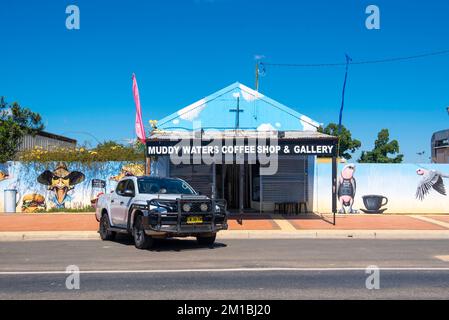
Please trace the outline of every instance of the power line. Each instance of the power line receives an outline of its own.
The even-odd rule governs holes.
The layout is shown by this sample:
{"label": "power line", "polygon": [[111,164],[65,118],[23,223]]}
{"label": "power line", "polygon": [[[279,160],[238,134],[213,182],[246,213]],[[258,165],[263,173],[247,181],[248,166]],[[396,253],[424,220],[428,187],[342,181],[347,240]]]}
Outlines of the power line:
{"label": "power line", "polygon": [[[379,59],[373,60],[365,60],[352,62],[349,64],[353,65],[376,64],[383,63],[387,63],[411,60],[441,55],[445,55],[449,54],[449,49],[447,50],[437,51],[421,54],[406,56],[390,58]],[[260,64],[264,66],[287,67],[332,67],[345,66],[347,62],[335,63],[323,63],[305,64],[283,63],[272,63],[260,62]]]}
{"label": "power line", "polygon": [[97,143],[101,143],[100,141],[97,137],[90,133],[85,131],[66,131],[61,134],[61,135],[72,134],[84,134],[89,136],[94,139]]}

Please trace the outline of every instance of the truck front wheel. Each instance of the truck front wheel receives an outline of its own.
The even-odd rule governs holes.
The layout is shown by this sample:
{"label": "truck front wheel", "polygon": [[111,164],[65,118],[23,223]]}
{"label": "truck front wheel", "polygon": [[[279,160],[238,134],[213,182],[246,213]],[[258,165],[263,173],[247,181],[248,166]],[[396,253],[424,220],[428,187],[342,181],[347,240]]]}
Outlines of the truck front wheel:
{"label": "truck front wheel", "polygon": [[197,236],[197,242],[201,245],[205,245],[212,246],[214,243],[216,239],[216,234],[213,234],[215,235],[205,237],[199,236]]}
{"label": "truck front wheel", "polygon": [[150,248],[153,244],[154,243],[154,239],[146,234],[143,225],[142,216],[137,216],[133,227],[133,234],[135,245],[136,248],[141,249],[146,249]]}

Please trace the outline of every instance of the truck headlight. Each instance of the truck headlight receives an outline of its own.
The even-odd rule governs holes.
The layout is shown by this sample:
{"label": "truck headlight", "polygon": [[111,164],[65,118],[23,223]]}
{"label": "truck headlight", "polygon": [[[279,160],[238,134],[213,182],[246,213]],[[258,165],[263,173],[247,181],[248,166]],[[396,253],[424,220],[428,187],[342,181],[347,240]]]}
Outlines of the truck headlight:
{"label": "truck headlight", "polygon": [[157,214],[164,214],[168,213],[168,210],[165,208],[157,207],[155,207],[150,210],[150,213]]}
{"label": "truck headlight", "polygon": [[208,211],[208,207],[207,203],[203,203],[200,205],[200,209],[203,213],[204,212]]}
{"label": "truck headlight", "polygon": [[191,210],[191,205],[187,203],[182,206],[184,207],[182,207],[184,212],[190,212]]}

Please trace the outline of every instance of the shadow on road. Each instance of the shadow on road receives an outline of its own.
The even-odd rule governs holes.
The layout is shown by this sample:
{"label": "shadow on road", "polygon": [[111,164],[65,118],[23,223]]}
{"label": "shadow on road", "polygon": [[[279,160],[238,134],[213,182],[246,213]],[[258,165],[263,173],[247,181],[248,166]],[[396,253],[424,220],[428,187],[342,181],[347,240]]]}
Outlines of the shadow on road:
{"label": "shadow on road", "polygon": [[[171,238],[169,239],[155,239],[155,242],[153,246],[149,251],[157,252],[176,251],[174,252],[193,250],[202,250],[207,249],[209,250],[226,247],[228,246],[224,243],[216,242],[211,246],[200,245],[196,240],[188,239],[175,239]],[[117,239],[113,242],[123,245],[130,246],[134,246],[134,241],[132,237],[125,235],[117,235]]]}

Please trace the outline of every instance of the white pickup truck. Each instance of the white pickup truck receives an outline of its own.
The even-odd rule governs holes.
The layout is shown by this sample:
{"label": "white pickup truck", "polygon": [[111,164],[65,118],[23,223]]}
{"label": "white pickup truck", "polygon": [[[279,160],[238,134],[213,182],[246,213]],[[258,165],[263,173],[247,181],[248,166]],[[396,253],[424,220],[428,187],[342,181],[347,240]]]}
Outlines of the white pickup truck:
{"label": "white pickup truck", "polygon": [[113,240],[118,233],[132,234],[136,248],[145,249],[152,246],[155,238],[180,237],[196,237],[199,243],[205,245],[212,245],[215,241],[217,232],[227,229],[226,200],[213,199],[200,195],[186,182],[178,178],[138,177],[132,176],[121,179],[118,183],[115,191],[109,194],[105,194],[99,197],[96,207],[96,218],[99,223],[99,232],[102,240]]}

